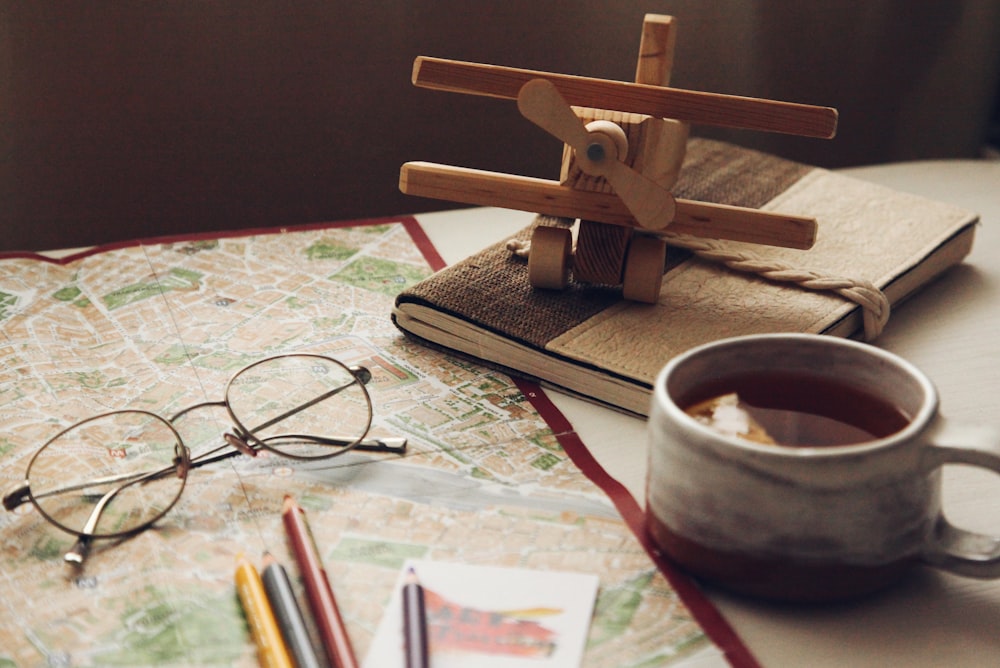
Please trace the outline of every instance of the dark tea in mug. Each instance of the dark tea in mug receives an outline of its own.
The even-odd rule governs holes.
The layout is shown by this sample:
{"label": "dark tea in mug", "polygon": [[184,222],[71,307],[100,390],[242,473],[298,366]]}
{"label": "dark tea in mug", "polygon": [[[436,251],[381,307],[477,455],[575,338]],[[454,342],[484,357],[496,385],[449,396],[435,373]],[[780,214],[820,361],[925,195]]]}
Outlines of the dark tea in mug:
{"label": "dark tea in mug", "polygon": [[792,447],[822,447],[856,444],[887,437],[903,429],[912,418],[905,411],[883,398],[854,385],[835,379],[805,373],[770,370],[739,374],[701,384],[677,400],[679,406],[698,421],[724,434],[764,443]]}

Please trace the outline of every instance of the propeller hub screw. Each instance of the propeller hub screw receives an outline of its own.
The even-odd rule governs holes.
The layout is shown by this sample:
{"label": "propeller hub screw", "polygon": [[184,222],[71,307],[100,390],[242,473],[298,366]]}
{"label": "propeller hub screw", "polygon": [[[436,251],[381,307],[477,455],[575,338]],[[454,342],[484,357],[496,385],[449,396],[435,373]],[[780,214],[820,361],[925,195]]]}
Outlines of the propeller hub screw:
{"label": "propeller hub screw", "polygon": [[604,160],[606,156],[606,152],[604,146],[597,142],[595,142],[588,145],[586,152],[586,155],[588,159],[594,162],[600,162]]}

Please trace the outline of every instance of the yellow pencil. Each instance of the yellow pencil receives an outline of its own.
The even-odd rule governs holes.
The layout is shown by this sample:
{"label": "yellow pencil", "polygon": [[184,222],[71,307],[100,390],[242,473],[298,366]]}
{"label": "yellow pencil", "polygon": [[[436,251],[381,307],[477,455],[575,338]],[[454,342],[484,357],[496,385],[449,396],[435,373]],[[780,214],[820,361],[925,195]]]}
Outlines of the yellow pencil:
{"label": "yellow pencil", "polygon": [[261,577],[256,569],[241,552],[237,557],[237,565],[235,575],[236,589],[253,637],[258,649],[258,656],[260,663],[268,668],[294,668],[293,664],[268,601]]}

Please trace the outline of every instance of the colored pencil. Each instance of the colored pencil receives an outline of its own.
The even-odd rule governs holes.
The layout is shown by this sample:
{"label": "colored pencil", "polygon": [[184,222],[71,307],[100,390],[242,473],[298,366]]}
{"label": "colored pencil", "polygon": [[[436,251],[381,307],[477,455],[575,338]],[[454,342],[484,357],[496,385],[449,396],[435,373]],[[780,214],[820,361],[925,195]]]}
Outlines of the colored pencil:
{"label": "colored pencil", "polygon": [[236,589],[253,638],[256,644],[260,663],[267,668],[293,668],[293,664],[283,640],[267,598],[260,575],[254,567],[241,552],[237,557],[235,576]]}
{"label": "colored pencil", "polygon": [[293,657],[298,668],[322,668],[314,650],[302,615],[285,568],[266,552],[263,559],[263,569],[261,573],[262,582],[273,612],[286,645]]}
{"label": "colored pencil", "polygon": [[405,664],[407,668],[426,668],[429,664],[429,650],[427,638],[427,628],[424,592],[415,572],[411,566],[406,573],[402,593]]}
{"label": "colored pencil", "polygon": [[337,668],[357,668],[358,664],[325,570],[313,537],[305,518],[305,511],[289,496],[285,496],[282,512],[282,519],[297,563],[304,582],[308,601],[329,660]]}

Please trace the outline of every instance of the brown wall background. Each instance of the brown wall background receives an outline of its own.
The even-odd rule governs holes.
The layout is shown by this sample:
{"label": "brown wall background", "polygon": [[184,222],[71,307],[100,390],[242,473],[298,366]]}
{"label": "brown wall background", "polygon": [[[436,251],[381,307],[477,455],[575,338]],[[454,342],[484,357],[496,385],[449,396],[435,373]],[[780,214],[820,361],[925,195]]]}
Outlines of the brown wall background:
{"label": "brown wall background", "polygon": [[513,103],[417,89],[409,84],[412,60],[422,54],[617,79],[632,80],[643,14],[671,13],[680,21],[674,86],[837,106],[842,116],[837,139],[827,141],[735,132],[708,133],[805,161],[830,167],[905,159],[975,156],[984,138],[1000,67],[1000,4],[993,1],[847,0],[826,2],[717,0],[638,1],[452,0],[376,2],[241,0],[178,0],[167,2],[0,1],[0,250],[68,247],[147,236],[401,214],[448,207],[446,203],[401,196],[396,186],[401,163],[419,159],[553,178],[558,176],[560,145],[519,117]]}

